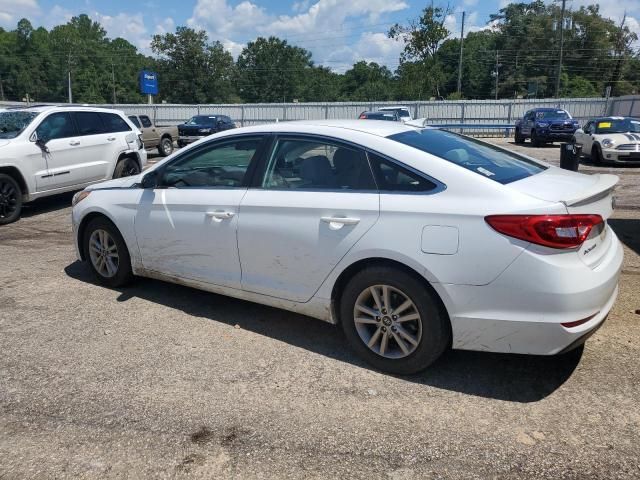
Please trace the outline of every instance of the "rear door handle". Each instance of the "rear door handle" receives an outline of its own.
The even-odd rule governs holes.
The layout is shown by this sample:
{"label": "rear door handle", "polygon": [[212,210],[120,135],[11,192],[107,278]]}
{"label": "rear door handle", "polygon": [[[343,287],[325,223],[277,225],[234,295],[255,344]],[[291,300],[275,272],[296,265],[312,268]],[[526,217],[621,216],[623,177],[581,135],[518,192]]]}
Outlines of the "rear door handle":
{"label": "rear door handle", "polygon": [[116,137],[108,137],[107,140],[110,141],[115,141],[116,139]]}
{"label": "rear door handle", "polygon": [[78,140],[71,140],[69,143],[69,145],[74,146],[76,146],[80,145],[81,142]]}
{"label": "rear door handle", "polygon": [[235,213],[228,211],[212,211],[210,212],[206,212],[206,216],[211,218],[220,219],[218,220],[228,219],[232,218],[235,214]]}
{"label": "rear door handle", "polygon": [[330,228],[336,230],[341,228],[345,225],[355,225],[360,222],[360,218],[346,217],[331,217],[325,216],[320,218],[323,222],[328,223]]}

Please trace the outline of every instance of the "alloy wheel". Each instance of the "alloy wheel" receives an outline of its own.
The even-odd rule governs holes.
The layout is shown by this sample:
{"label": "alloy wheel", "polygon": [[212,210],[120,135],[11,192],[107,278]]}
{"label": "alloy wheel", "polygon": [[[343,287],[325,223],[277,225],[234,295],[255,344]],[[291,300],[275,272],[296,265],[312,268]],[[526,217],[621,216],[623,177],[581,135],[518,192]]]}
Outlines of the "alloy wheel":
{"label": "alloy wheel", "polygon": [[419,345],[422,337],[422,322],[418,309],[409,296],[397,288],[385,284],[371,286],[361,292],[354,305],[353,317],[357,333],[368,348],[384,358],[397,359],[411,355]]}
{"label": "alloy wheel", "polygon": [[19,194],[14,185],[8,182],[0,181],[0,218],[5,219],[13,216],[18,208],[18,196]]}
{"label": "alloy wheel", "polygon": [[93,266],[100,275],[106,278],[111,278],[117,274],[119,266],[119,256],[116,243],[112,236],[106,230],[98,229],[92,232],[89,241],[89,254]]}

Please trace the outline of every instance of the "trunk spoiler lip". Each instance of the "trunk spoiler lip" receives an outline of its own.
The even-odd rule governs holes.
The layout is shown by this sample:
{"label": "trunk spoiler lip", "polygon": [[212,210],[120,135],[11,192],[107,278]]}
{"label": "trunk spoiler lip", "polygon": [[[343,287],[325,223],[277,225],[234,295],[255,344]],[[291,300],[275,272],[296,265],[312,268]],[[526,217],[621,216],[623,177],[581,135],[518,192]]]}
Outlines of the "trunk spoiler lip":
{"label": "trunk spoiler lip", "polygon": [[599,179],[590,187],[584,190],[578,195],[573,198],[566,199],[561,201],[568,207],[576,207],[585,205],[596,201],[606,197],[613,192],[614,189],[619,180],[618,176],[611,174],[595,174]]}

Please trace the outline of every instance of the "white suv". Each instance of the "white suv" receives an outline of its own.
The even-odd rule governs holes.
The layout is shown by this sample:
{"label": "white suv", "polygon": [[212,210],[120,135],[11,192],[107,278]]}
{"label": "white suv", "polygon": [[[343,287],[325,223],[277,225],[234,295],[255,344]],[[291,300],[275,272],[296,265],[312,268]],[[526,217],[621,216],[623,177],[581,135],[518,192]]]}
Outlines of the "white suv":
{"label": "white suv", "polygon": [[147,156],[139,131],[121,111],[89,107],[61,106],[41,106],[28,108],[17,108],[0,111],[0,225],[9,223],[19,218],[23,202],[29,202],[38,198],[69,191],[79,190],[90,184],[109,179],[138,174],[146,164]]}

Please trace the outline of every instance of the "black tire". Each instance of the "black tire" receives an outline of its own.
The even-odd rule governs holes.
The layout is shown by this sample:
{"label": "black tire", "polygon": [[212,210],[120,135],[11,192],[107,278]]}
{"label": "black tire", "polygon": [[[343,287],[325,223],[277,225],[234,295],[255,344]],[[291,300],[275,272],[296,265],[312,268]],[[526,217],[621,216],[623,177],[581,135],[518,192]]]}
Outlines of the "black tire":
{"label": "black tire", "polygon": [[22,194],[23,194],[19,185],[15,179],[9,175],[0,173],[0,225],[3,225],[11,223],[19,219],[20,217],[22,206]]}
{"label": "black tire", "polygon": [[[111,287],[119,287],[130,283],[133,278],[130,256],[126,245],[119,231],[111,221],[104,217],[98,217],[90,221],[85,230],[82,243],[84,251],[85,260],[88,262],[89,266],[97,281],[102,284]],[[103,231],[107,233],[112,240],[118,257],[115,272],[109,276],[104,274],[98,269],[97,264],[94,260],[95,257],[90,250],[90,243],[95,232]]]}
{"label": "black tire", "polygon": [[523,144],[525,141],[525,137],[520,133],[519,129],[516,129],[515,132],[514,136],[514,140],[516,144]]}
{"label": "black tire", "polygon": [[136,175],[140,173],[141,171],[138,161],[130,157],[126,157],[119,160],[116,166],[114,171],[113,178],[119,178]]}
{"label": "black tire", "polygon": [[602,165],[603,161],[603,158],[601,148],[598,144],[594,144],[592,148],[591,154],[591,158],[592,162],[596,165]]}
{"label": "black tire", "polygon": [[538,136],[535,130],[532,130],[531,135],[531,140],[532,146],[536,147],[540,147],[542,144],[542,142]]}
{"label": "black tire", "polygon": [[[441,356],[451,343],[451,327],[446,313],[427,286],[419,279],[403,270],[382,266],[365,268],[353,276],[347,284],[342,293],[339,306],[341,323],[344,333],[355,352],[376,369],[394,374],[407,375],[424,370]],[[369,348],[358,331],[354,317],[354,310],[357,301],[371,286],[385,285],[396,289],[413,303],[419,317],[415,322],[421,325],[419,340],[413,348],[407,341],[405,345],[415,349],[403,358],[388,358]],[[389,338],[387,345],[390,350],[395,346],[398,352],[400,345],[390,336],[398,333],[391,333],[394,325],[405,326],[410,322],[396,324],[391,318],[393,310],[384,314],[382,318],[376,317],[377,324],[365,325],[372,330],[385,329],[384,325],[390,325],[387,334]]]}
{"label": "black tire", "polygon": [[161,140],[160,144],[158,146],[158,151],[161,156],[165,157],[169,155],[173,152],[173,141],[171,138],[167,137],[163,137]]}

